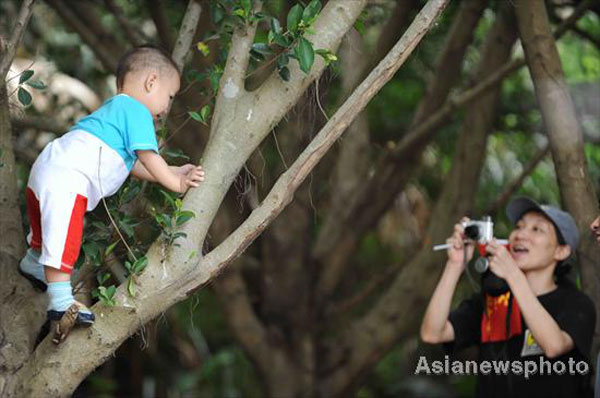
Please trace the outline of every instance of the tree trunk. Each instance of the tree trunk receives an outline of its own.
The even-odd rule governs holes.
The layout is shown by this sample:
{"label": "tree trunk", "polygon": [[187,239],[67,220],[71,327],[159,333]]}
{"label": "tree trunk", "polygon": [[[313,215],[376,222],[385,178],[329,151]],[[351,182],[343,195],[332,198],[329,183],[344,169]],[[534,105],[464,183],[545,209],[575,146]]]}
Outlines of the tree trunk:
{"label": "tree trunk", "polygon": [[[565,80],[560,59],[554,39],[551,33],[546,9],[543,0],[516,1],[515,9],[518,21],[520,35],[538,101],[546,128],[554,163],[563,204],[566,210],[573,215],[578,227],[581,237],[577,255],[581,270],[584,291],[589,294],[596,305],[596,312],[600,315],[600,282],[597,277],[600,273],[600,249],[588,232],[589,224],[597,215],[597,199],[590,179],[583,146],[583,139],[572,99]],[[600,322],[596,322],[596,327],[594,347],[596,353],[600,332]]]}
{"label": "tree trunk", "polygon": [[[495,120],[500,87],[469,107],[462,125],[450,173],[445,180],[444,188],[434,210],[422,250],[414,258],[397,276],[391,285],[381,296],[372,310],[346,330],[338,340],[330,343],[330,353],[323,365],[335,369],[321,387],[324,395],[333,396],[348,396],[366,373],[392,345],[414,333],[421,318],[418,314],[422,313],[427,303],[443,264],[442,254],[431,252],[431,242],[442,242],[451,232],[454,224],[471,209],[485,152],[487,136]],[[512,11],[508,3],[503,2],[497,20],[487,37],[474,80],[479,80],[508,60],[516,38],[516,31]]]}

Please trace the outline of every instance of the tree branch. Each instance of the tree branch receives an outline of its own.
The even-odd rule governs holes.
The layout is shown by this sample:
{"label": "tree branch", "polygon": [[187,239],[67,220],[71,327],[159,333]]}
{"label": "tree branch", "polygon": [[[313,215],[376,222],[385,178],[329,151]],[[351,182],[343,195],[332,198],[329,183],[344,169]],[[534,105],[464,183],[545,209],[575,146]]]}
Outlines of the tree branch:
{"label": "tree branch", "polygon": [[257,364],[261,371],[266,374],[274,365],[285,361],[286,354],[270,344],[266,331],[261,322],[257,317],[251,305],[245,283],[239,270],[242,262],[239,261],[217,277],[213,286],[217,293],[231,329],[233,333],[244,349],[248,351],[251,357]]}
{"label": "tree branch", "polygon": [[120,7],[112,0],[103,0],[107,8],[114,16],[118,23],[124,31],[127,38],[131,45],[138,46],[142,44],[148,40],[143,37],[143,34],[134,28],[131,23],[127,20],[122,11]]}
{"label": "tree branch", "polygon": [[[229,51],[226,66],[221,81],[221,85],[219,93],[219,97],[231,98],[235,98],[238,93],[245,93],[244,83],[250,56],[250,52],[256,31],[257,23],[254,23],[236,27],[233,34],[231,47]],[[259,11],[262,6],[262,2],[258,2],[256,11]]]}
{"label": "tree branch", "polygon": [[201,5],[195,0],[190,0],[180,27],[178,36],[172,53],[172,57],[181,72],[183,71],[186,57],[190,50],[193,39],[195,35],[202,10]]}
{"label": "tree branch", "polygon": [[11,116],[11,122],[14,127],[18,129],[25,129],[30,128],[42,131],[46,131],[54,133],[58,135],[62,135],[68,131],[69,127],[59,122],[53,118],[45,116],[32,116],[26,114],[18,116]]}
{"label": "tree branch", "polygon": [[164,5],[162,0],[147,0],[148,9],[152,18],[157,29],[159,39],[167,51],[171,51],[173,44],[173,39],[171,29],[166,13]]}
{"label": "tree branch", "polygon": [[112,72],[116,70],[119,52],[109,48],[104,45],[104,41],[91,30],[64,2],[63,0],[45,0],[73,30],[77,32],[84,41],[96,55],[103,66],[107,71]]}
{"label": "tree branch", "polygon": [[[351,203],[353,194],[364,181],[368,179],[370,152],[368,147],[370,142],[367,115],[363,111],[349,127],[344,138],[340,143],[340,147],[333,173],[333,180],[327,215],[323,227],[328,230],[338,227],[338,222],[347,208]],[[362,38],[357,31],[349,31],[345,38],[339,54],[342,68],[342,87],[344,91],[342,97],[347,97],[367,74],[388,52],[398,40],[410,22],[409,13],[416,5],[413,0],[402,0],[397,2],[391,17],[381,31],[378,41],[376,53],[368,60],[364,53],[365,49]]]}
{"label": "tree branch", "polygon": [[570,29],[577,34],[577,35],[593,44],[597,49],[600,49],[600,39],[599,39],[595,37],[589,32],[576,26],[574,26]]}
{"label": "tree branch", "polygon": [[21,5],[20,11],[12,31],[10,39],[8,43],[3,43],[0,37],[0,80],[3,84],[13,60],[20,42],[21,42],[24,32],[32,13],[35,0],[24,0]]}
{"label": "tree branch", "polygon": [[[191,45],[197,29],[199,20],[202,10],[200,4],[195,0],[190,0],[180,28],[175,46],[172,52],[172,59],[178,67],[180,74],[182,74],[184,69],[185,60],[191,48]],[[163,119],[165,124],[172,107],[172,103],[170,103]]]}

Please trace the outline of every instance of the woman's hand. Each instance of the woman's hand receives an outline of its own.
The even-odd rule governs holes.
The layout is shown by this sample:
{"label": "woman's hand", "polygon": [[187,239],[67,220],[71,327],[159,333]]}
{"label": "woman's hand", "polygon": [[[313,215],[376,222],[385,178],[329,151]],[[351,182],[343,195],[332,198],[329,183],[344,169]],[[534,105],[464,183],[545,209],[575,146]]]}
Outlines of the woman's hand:
{"label": "woman's hand", "polygon": [[498,243],[496,239],[494,239],[486,246],[486,252],[488,253],[489,265],[490,270],[499,277],[505,280],[516,272],[521,272],[518,266],[514,260],[511,253],[508,250],[506,246]]}
{"label": "woman's hand", "polygon": [[[448,266],[456,267],[463,271],[466,263],[472,259],[474,250],[474,245],[470,242],[465,242],[465,238],[464,229],[466,224],[470,219],[464,216],[459,223],[455,224],[452,236],[446,240],[446,244],[452,245],[447,249],[448,261]],[[465,244],[466,246],[466,262],[465,259]]]}

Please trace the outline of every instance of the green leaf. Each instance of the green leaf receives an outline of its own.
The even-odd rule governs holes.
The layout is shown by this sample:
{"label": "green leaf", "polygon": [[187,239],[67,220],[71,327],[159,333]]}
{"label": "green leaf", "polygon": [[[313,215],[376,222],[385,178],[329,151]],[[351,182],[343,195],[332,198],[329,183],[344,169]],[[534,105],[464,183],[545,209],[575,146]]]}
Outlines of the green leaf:
{"label": "green leaf", "polygon": [[278,19],[276,18],[272,18],[270,22],[270,30],[274,33],[281,34],[282,32],[282,28]]}
{"label": "green leaf", "polygon": [[187,234],[183,232],[177,232],[173,234],[172,239],[173,240],[180,238],[180,237],[187,238]]}
{"label": "green leaf", "polygon": [[320,0],[312,0],[306,7],[303,13],[302,18],[306,25],[311,25],[314,20],[318,14],[321,9],[321,4]]}
{"label": "green leaf", "polygon": [[22,84],[27,81],[34,75],[34,72],[35,71],[27,69],[29,70],[25,70],[20,76],[19,80],[19,84]]}
{"label": "green leaf", "polygon": [[268,55],[272,54],[273,52],[271,48],[265,43],[262,43],[258,42],[260,43],[255,43],[252,45],[252,49],[261,54]]}
{"label": "green leaf", "polygon": [[299,4],[297,4],[293,7],[292,7],[287,16],[287,29],[291,32],[295,33],[298,29],[301,19],[302,21],[303,7]]}
{"label": "green leaf", "polygon": [[105,252],[105,256],[108,256],[113,251],[116,246],[116,245],[121,241],[117,240],[106,248]]}
{"label": "green leaf", "polygon": [[355,21],[354,27],[359,33],[361,36],[365,36],[366,30],[363,19],[358,18],[356,22]]}
{"label": "green leaf", "polygon": [[280,69],[286,66],[289,62],[289,56],[285,53],[283,53],[278,57],[277,62],[277,67]]}
{"label": "green leaf", "polygon": [[101,285],[98,289],[98,293],[99,297],[103,304],[107,305],[108,306],[113,306],[116,304],[113,298],[116,291],[116,286],[112,285],[107,288]]}
{"label": "green leaf", "polygon": [[282,79],[287,82],[288,81],[290,80],[290,72],[288,68],[289,67],[284,67],[278,70],[279,74]]}
{"label": "green leaf", "polygon": [[261,62],[265,60],[266,59],[264,55],[259,52],[258,52],[253,49],[250,50],[250,55],[252,59],[258,62]]}
{"label": "green leaf", "polygon": [[27,106],[31,104],[32,98],[31,94],[26,90],[21,87],[19,87],[18,92],[18,98],[19,102],[25,106]]}
{"label": "green leaf", "polygon": [[277,44],[284,48],[288,47],[290,43],[286,38],[286,37],[281,34],[274,34],[273,41]]}
{"label": "green leaf", "polygon": [[82,245],[82,249],[87,259],[92,262],[95,262],[99,260],[99,255],[101,251],[101,247],[100,246],[97,242],[92,241],[88,242],[87,242]]}
{"label": "green leaf", "polygon": [[217,3],[218,4],[211,4],[211,10],[210,8],[211,14],[211,18],[216,25],[218,25],[223,21],[225,14],[224,9],[223,11],[223,6]]}
{"label": "green leaf", "polygon": [[24,84],[26,84],[33,88],[40,90],[47,88],[46,84],[43,82],[39,80],[31,80],[33,81],[28,81]]}
{"label": "green leaf", "polygon": [[133,277],[129,277],[128,279],[127,286],[127,290],[129,294],[131,297],[135,297],[136,292],[135,287],[135,282],[133,279]]}
{"label": "green leaf", "polygon": [[195,217],[195,213],[192,211],[183,211],[177,216],[176,221],[176,226],[179,226],[190,220],[190,219]]}
{"label": "green leaf", "polygon": [[110,274],[106,273],[99,273],[97,276],[97,280],[99,284],[99,285],[103,285],[109,278],[110,280]]}
{"label": "green leaf", "polygon": [[201,115],[202,119],[206,121],[207,120],[210,113],[211,109],[209,105],[206,105],[201,109],[200,113],[200,117]]}
{"label": "green leaf", "polygon": [[205,124],[205,122],[201,115],[197,112],[189,111],[188,113],[191,118],[201,123]]}
{"label": "green leaf", "polygon": [[242,6],[244,10],[245,15],[248,16],[250,15],[251,9],[251,0],[242,0]]}
{"label": "green leaf", "polygon": [[239,17],[244,18],[246,15],[245,11],[243,9],[239,8],[234,10],[233,14]]}
{"label": "green leaf", "polygon": [[129,203],[132,200],[138,195],[141,189],[139,185],[135,184],[136,185],[131,185],[127,186],[121,191],[120,196],[120,203],[123,204]]}
{"label": "green leaf", "polygon": [[326,64],[326,65],[330,65],[333,61],[334,62],[338,60],[337,56],[330,51],[331,50],[323,49],[317,49],[315,52],[323,58]]}
{"label": "green leaf", "polygon": [[110,285],[106,290],[107,297],[112,298],[113,298],[116,292],[116,286],[114,285]]}
{"label": "green leaf", "polygon": [[156,221],[161,227],[166,228],[170,228],[172,227],[171,223],[171,219],[169,215],[164,213],[160,213],[155,215],[155,219]]}
{"label": "green leaf", "polygon": [[132,267],[133,273],[137,275],[138,275],[145,269],[148,264],[148,259],[145,255],[137,260],[136,260]]}
{"label": "green leaf", "polygon": [[306,74],[308,74],[314,62],[314,50],[311,43],[303,37],[300,37],[298,44],[294,51],[300,65],[300,69]]}
{"label": "green leaf", "polygon": [[163,196],[167,203],[169,203],[174,209],[176,206],[175,200],[172,195],[173,194],[168,193],[165,191],[161,189],[159,191]]}

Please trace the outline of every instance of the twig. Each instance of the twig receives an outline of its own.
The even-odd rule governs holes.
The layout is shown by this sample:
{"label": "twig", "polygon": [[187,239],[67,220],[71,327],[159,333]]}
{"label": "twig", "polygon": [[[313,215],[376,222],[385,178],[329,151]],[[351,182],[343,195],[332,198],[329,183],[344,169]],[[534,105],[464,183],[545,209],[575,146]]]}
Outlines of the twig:
{"label": "twig", "polygon": [[181,73],[183,70],[185,59],[191,47],[192,42],[197,30],[198,23],[202,10],[201,5],[195,0],[190,0],[181,25],[176,43],[172,53],[172,58],[178,66]]}
{"label": "twig", "polygon": [[0,81],[4,81],[14,58],[18,46],[22,39],[24,32],[32,13],[35,0],[24,0],[22,4],[9,42],[4,47],[0,40],[0,53],[3,55],[0,58]]}

